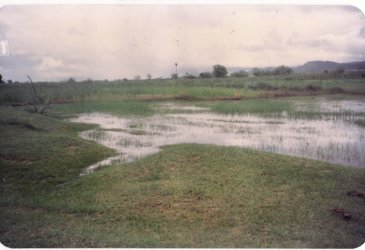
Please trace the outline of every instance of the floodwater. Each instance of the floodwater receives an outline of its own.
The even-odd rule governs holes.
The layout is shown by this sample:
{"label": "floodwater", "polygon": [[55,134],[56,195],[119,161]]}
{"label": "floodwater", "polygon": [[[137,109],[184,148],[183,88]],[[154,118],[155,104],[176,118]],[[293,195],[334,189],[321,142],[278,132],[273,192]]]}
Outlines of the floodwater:
{"label": "floodwater", "polygon": [[[203,108],[192,106],[182,106],[172,103],[166,103],[159,107],[159,110],[170,110],[167,114],[159,114],[149,117],[118,117],[101,113],[82,114],[77,118],[71,120],[75,122],[99,124],[100,128],[83,132],[79,135],[84,139],[93,140],[105,146],[115,149],[120,155],[106,159],[87,168],[83,174],[89,173],[101,166],[120,161],[132,161],[159,151],[159,146],[184,143],[213,144],[218,145],[245,147],[270,152],[308,158],[355,167],[365,168],[365,127],[350,121],[348,117],[344,119],[330,117],[318,119],[298,119],[290,118],[284,114],[276,117],[265,117],[247,114],[243,115],[223,115],[210,112],[208,108]],[[323,112],[334,112],[343,111],[352,112],[352,120],[364,119],[365,101],[340,101],[326,102],[317,98],[317,103]],[[299,102],[295,104],[300,109],[305,109],[305,104]]]}

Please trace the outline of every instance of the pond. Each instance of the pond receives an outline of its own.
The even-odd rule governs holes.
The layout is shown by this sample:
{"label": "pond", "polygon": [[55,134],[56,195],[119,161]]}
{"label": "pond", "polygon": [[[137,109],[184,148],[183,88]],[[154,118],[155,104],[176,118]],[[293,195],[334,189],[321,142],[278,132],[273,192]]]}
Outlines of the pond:
{"label": "pond", "polygon": [[[110,164],[116,161],[132,161],[159,151],[159,146],[184,143],[214,144],[218,145],[244,147],[270,152],[308,158],[355,167],[365,168],[365,128],[363,124],[359,124],[355,121],[363,121],[364,117],[362,112],[365,108],[365,100],[337,100],[327,101],[320,98],[315,99],[318,108],[328,115],[318,118],[292,118],[284,113],[277,116],[266,117],[252,114],[234,115],[226,115],[213,113],[207,108],[166,103],[159,106],[159,110],[170,110],[150,117],[118,117],[101,113],[82,114],[77,118],[70,120],[76,122],[99,124],[100,128],[83,132],[79,135],[84,139],[93,140],[105,146],[115,149],[120,155],[106,159],[87,168],[83,174],[89,173],[101,166]],[[328,112],[339,112],[347,111],[346,117],[329,116]],[[306,109],[308,105],[297,100],[295,104],[298,110]],[[352,112],[350,117],[347,113]]]}

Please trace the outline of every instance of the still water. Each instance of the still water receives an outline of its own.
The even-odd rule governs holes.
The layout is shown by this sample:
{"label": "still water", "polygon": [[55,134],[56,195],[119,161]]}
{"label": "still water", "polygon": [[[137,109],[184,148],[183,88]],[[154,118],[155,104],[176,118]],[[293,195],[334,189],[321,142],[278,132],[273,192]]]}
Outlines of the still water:
{"label": "still water", "polygon": [[[365,168],[365,127],[350,121],[364,118],[355,114],[365,110],[365,102],[350,101],[346,102],[322,102],[318,98],[317,103],[323,112],[336,112],[342,108],[352,112],[352,116],[345,119],[330,117],[325,117],[313,119],[305,119],[291,118],[284,114],[274,117],[264,117],[250,114],[240,115],[223,115],[209,112],[209,108],[203,108],[192,106],[179,106],[173,103],[166,103],[160,106],[159,110],[168,109],[170,112],[149,117],[118,117],[101,113],[82,114],[77,118],[71,120],[75,122],[90,123],[100,125],[99,129],[85,131],[80,134],[82,138],[95,141],[105,146],[115,149],[120,154],[95,164],[86,169],[84,175],[101,166],[110,164],[116,161],[132,161],[159,151],[159,146],[183,143],[194,143],[244,147],[271,152],[314,159],[348,166]],[[299,102],[295,104],[299,110],[307,107]]]}

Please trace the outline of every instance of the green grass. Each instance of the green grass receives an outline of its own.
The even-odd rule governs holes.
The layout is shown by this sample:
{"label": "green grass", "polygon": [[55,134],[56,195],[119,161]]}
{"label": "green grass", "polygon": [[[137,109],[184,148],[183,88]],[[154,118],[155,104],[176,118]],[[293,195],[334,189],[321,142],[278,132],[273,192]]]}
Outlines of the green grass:
{"label": "green grass", "polygon": [[[50,102],[54,104],[68,103],[99,102],[107,102],[129,100],[214,100],[225,99],[265,97],[277,96],[310,95],[328,93],[330,94],[343,92],[352,93],[365,93],[364,79],[313,79],[296,75],[291,76],[271,76],[240,78],[235,78],[229,77],[221,79],[214,78],[210,79],[179,79],[128,81],[87,81],[83,82],[35,83],[37,91],[42,98],[50,98]],[[22,105],[26,104],[35,103],[32,86],[26,83],[19,84],[0,84],[0,104],[18,104]],[[314,91],[308,90],[308,86],[313,86],[317,89]]]}
{"label": "green grass", "polygon": [[[365,220],[364,199],[347,196],[346,192],[352,190],[365,191],[365,171],[361,169],[347,168],[317,161],[279,155],[232,147],[221,147],[208,145],[185,144],[166,147],[159,153],[131,163],[104,168],[88,176],[79,177],[79,173],[90,164],[112,155],[113,151],[89,141],[79,139],[78,132],[94,127],[90,125],[68,123],[57,118],[28,113],[18,109],[1,107],[0,112],[0,164],[1,170],[0,221],[0,241],[8,247],[287,247],[355,248],[365,241]],[[350,213],[354,219],[347,221],[330,212],[334,207],[341,207]]]}
{"label": "green grass", "polygon": [[2,205],[6,205],[17,204],[18,200],[24,200],[28,204],[35,202],[35,198],[44,193],[49,191],[56,186],[78,177],[84,167],[113,154],[113,150],[108,149],[90,141],[85,141],[78,137],[78,132],[95,127],[94,126],[82,124],[71,124],[54,118],[33,114],[12,108],[1,107],[0,110],[0,155],[1,177],[3,181],[1,183],[1,193],[0,197]]}
{"label": "green grass", "polygon": [[[165,147],[163,152],[133,163],[110,167],[56,188],[40,199],[37,209],[20,206],[14,208],[2,207],[2,214],[6,215],[2,223],[2,229],[7,234],[2,234],[1,241],[6,245],[14,247],[187,247],[314,247],[319,248],[356,247],[364,242],[365,219],[362,199],[344,195],[349,190],[364,190],[365,171],[357,169],[349,169],[329,164],[303,159],[234,148],[203,145],[179,145]],[[343,207],[352,214],[353,220],[347,222],[329,211],[335,207]],[[21,234],[17,232],[29,232],[31,237]]]}
{"label": "green grass", "polygon": [[89,101],[91,102],[73,103],[69,104],[55,105],[51,106],[50,112],[53,112],[65,114],[69,114],[71,115],[79,113],[102,112],[117,115],[140,115],[144,116],[153,114],[154,111],[149,102],[125,101],[109,101],[101,102]]}

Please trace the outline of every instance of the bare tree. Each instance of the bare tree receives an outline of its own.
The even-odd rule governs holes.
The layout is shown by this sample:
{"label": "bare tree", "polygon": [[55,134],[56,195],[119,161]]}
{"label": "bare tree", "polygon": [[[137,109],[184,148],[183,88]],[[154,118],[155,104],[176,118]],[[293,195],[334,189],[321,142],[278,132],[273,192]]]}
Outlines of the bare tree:
{"label": "bare tree", "polygon": [[[40,113],[41,114],[45,114],[50,102],[50,98],[49,97],[45,98],[45,99],[39,96],[37,92],[34,84],[30,76],[28,74],[27,77],[29,79],[32,86],[33,91],[35,100],[36,100],[35,104],[33,106],[34,112]],[[40,108],[38,110],[37,104],[39,104]]]}

